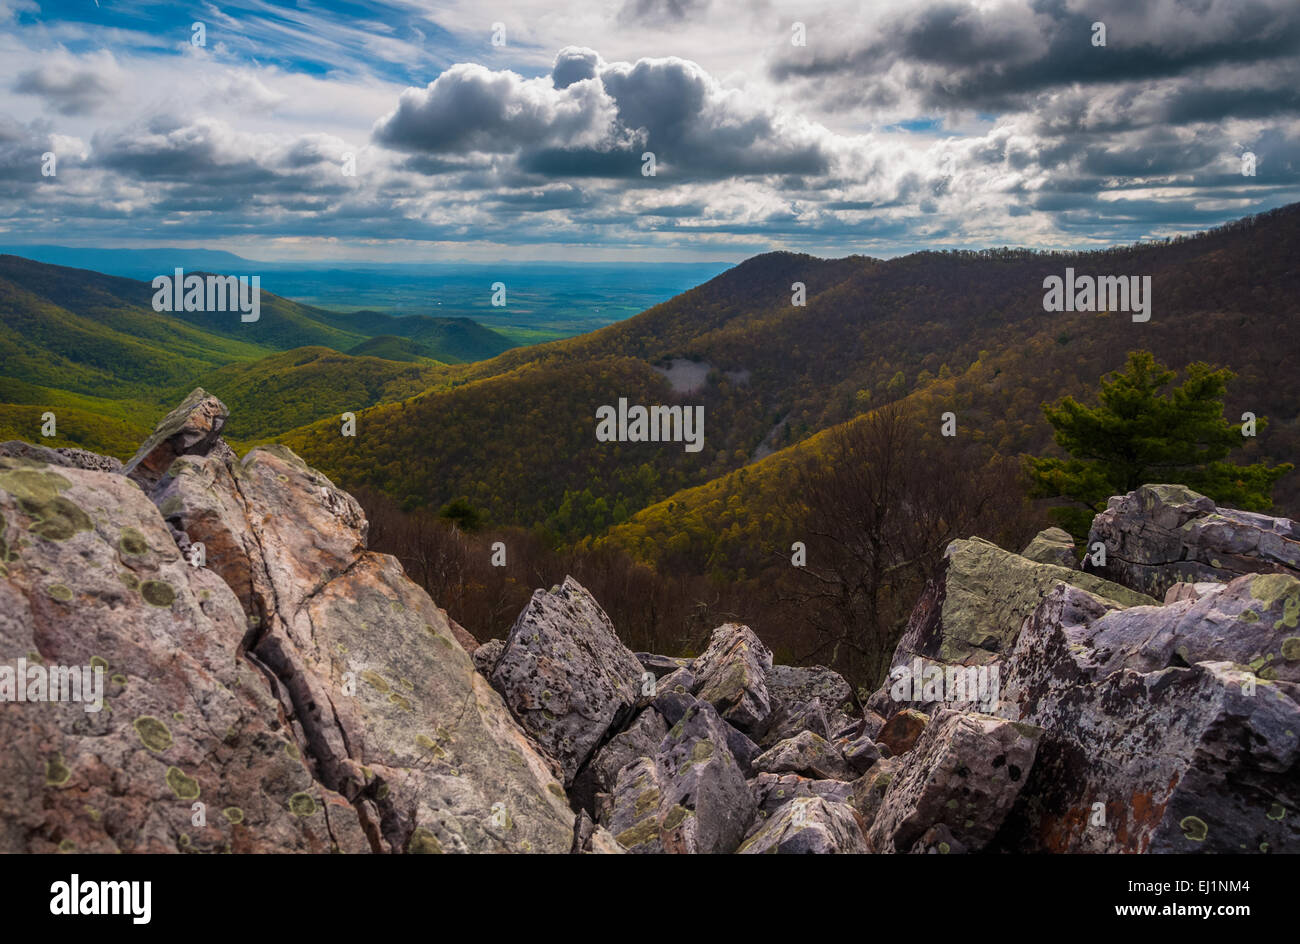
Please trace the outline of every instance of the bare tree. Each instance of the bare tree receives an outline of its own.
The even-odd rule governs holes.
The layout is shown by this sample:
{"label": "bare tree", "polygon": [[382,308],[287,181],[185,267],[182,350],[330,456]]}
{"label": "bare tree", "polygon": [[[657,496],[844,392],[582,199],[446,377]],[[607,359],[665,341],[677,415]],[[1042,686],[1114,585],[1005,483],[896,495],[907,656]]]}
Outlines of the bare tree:
{"label": "bare tree", "polygon": [[934,578],[948,542],[978,532],[996,534],[1023,503],[1013,462],[993,459],[975,444],[939,437],[926,441],[916,420],[896,403],[857,419],[832,435],[826,455],[809,459],[797,468],[784,501],[785,512],[807,549],[807,565],[795,569],[781,596],[813,631],[804,660],[826,661],[850,677],[874,686],[882,681],[895,645],[915,599],[927,580]]}

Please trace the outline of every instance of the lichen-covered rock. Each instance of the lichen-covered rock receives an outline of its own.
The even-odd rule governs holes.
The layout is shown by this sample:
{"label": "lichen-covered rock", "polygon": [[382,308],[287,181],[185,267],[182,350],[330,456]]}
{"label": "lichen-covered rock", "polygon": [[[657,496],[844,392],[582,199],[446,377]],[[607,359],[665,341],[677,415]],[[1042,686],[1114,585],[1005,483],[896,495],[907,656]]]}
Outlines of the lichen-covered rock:
{"label": "lichen-covered rock", "polygon": [[637,854],[661,854],[665,851],[661,837],[661,810],[663,794],[658,766],[652,757],[640,757],[620,770],[610,793],[602,799],[598,807],[599,821],[626,851]]}
{"label": "lichen-covered rock", "polygon": [[911,708],[896,712],[884,725],[877,736],[876,741],[888,749],[892,757],[904,754],[912,749],[920,737],[929,721],[929,715]]}
{"label": "lichen-covered rock", "polygon": [[755,801],[743,772],[727,745],[727,725],[708,702],[698,700],[685,711],[658,745],[654,757],[640,757],[619,771],[613,790],[598,802],[598,819],[628,851],[636,853],[663,852],[678,854],[735,852],[756,814]]}
{"label": "lichen-covered rock", "polygon": [[1068,532],[1058,527],[1052,527],[1038,533],[1019,555],[1033,562],[1062,566],[1071,569],[1078,569],[1078,559],[1073,539]]}
{"label": "lichen-covered rock", "polygon": [[[69,732],[40,732],[38,754],[51,783],[1,802],[4,840],[135,850],[231,848],[235,851],[569,851],[575,822],[553,761],[538,752],[454,637],[447,617],[390,557],[365,551],[366,521],[357,502],[282,446],[258,447],[239,462],[217,435],[225,408],[199,391],[166,419],[134,462],[135,478],[9,459],[0,475],[0,506],[11,505],[0,524],[0,634],[42,659],[88,658],[108,665],[110,703],[89,728],[81,715]],[[209,804],[205,830],[185,829],[195,801]],[[179,548],[203,542],[207,566],[190,566]],[[36,787],[33,777],[4,778],[24,792]]]}
{"label": "lichen-covered rock", "polygon": [[568,784],[610,728],[616,728],[637,704],[643,669],[631,651],[620,642],[607,615],[589,593],[571,576],[552,592],[537,590],[512,627],[492,675],[492,683],[533,740],[558,761]]}
{"label": "lichen-covered rock", "polygon": [[773,665],[766,675],[766,685],[769,698],[774,705],[782,705],[792,710],[817,698],[828,711],[847,713],[854,709],[852,688],[845,679],[836,672],[823,666],[799,666]]}
{"label": "lichen-covered rock", "polygon": [[869,827],[879,809],[889,785],[902,762],[901,758],[892,757],[879,760],[864,774],[852,783],[852,795],[849,801],[861,818],[865,829]]}
{"label": "lichen-covered rock", "polygon": [[228,417],[228,410],[221,401],[200,388],[195,388],[181,404],[168,413],[123,469],[124,474],[148,490],[162,477],[178,457],[194,454],[207,454],[217,448],[227,460],[233,455],[220,439],[220,434]]}
{"label": "lichen-covered rock", "polygon": [[954,541],[946,549],[941,575],[926,590],[912,614],[892,660],[892,667],[910,663],[915,656],[944,663],[975,665],[991,662],[1012,648],[1024,620],[1052,587],[1062,582],[1077,586],[1126,606],[1154,604],[1156,599],[1091,574],[1055,565],[1032,561],[978,538]]}
{"label": "lichen-covered rock", "polygon": [[505,640],[493,638],[472,651],[472,659],[477,670],[486,678],[490,679],[493,671],[505,647]]}
{"label": "lichen-covered rock", "polygon": [[1181,485],[1145,485],[1128,494],[1111,498],[1107,509],[1094,518],[1089,537],[1089,546],[1100,541],[1106,548],[1105,565],[1096,570],[1105,577],[1161,599],[1175,582],[1228,581],[1245,573],[1286,573],[1300,577],[1300,526],[1293,520],[1215,506],[1211,499]]}
{"label": "lichen-covered rock", "polygon": [[930,829],[942,823],[964,848],[977,852],[992,840],[1014,803],[1034,762],[1041,730],[1029,724],[1011,722],[999,717],[944,709],[935,716],[912,751],[896,771],[871,822],[867,840],[875,852],[906,851]]}
{"label": "lichen-covered rock", "polygon": [[687,658],[672,657],[642,652],[636,652],[635,656],[644,669],[651,672],[657,679],[663,677],[680,669],[687,668],[691,665],[692,660]]}
{"label": "lichen-covered rock", "polygon": [[714,629],[708,648],[691,666],[696,679],[695,694],[711,703],[725,720],[752,738],[761,736],[771,710],[766,678],[772,667],[772,656],[770,651],[747,626],[732,623]]}
{"label": "lichen-covered rock", "polygon": [[854,774],[835,746],[812,731],[803,731],[797,736],[780,742],[756,758],[753,763],[756,770],[771,773],[793,773],[829,780],[847,780]]}
{"label": "lichen-covered rock", "polygon": [[86,712],[87,703],[44,701],[0,704],[0,852],[321,852],[370,852],[357,807],[315,779],[265,669],[240,651],[248,623],[233,592],[211,571],[187,566],[155,507],[137,486],[119,474],[0,457],[0,656],[10,667],[18,657],[45,670],[86,669],[92,684],[97,669],[103,685],[101,710]]}
{"label": "lichen-covered rock", "polygon": [[1300,606],[1300,581],[1283,574],[1239,576],[1220,592],[1200,599],[1128,611],[1071,586],[1057,586],[1030,618],[1008,663],[1000,714],[1039,725],[1045,732],[1022,796],[999,841],[1002,847],[1026,851],[1077,852],[1283,852],[1300,850],[1300,686],[1294,681],[1300,638],[1293,635]]}
{"label": "lichen-covered rock", "polygon": [[841,710],[825,708],[819,696],[806,702],[794,704],[788,703],[778,704],[768,720],[768,726],[762,738],[763,747],[770,747],[781,741],[795,736],[804,731],[811,731],[831,741],[858,724]]}
{"label": "lichen-covered rock", "polygon": [[580,805],[593,810],[595,794],[611,792],[621,770],[640,757],[654,757],[668,730],[668,724],[654,707],[647,707],[624,729],[601,746],[575,777],[570,794]]}
{"label": "lichen-covered rock", "polygon": [[853,786],[851,782],[810,778],[791,773],[779,774],[763,772],[759,774],[750,781],[750,787],[756,802],[759,817],[767,817],[794,798],[817,796],[835,802],[849,803],[853,796]]}
{"label": "lichen-covered rock", "polygon": [[836,741],[835,745],[842,755],[852,770],[859,774],[865,773],[880,759],[881,753],[878,745],[872,735],[864,734],[852,739],[846,738]]}
{"label": "lichen-covered rock", "polygon": [[661,772],[664,792],[661,804],[660,829],[665,850],[672,853],[730,853],[738,847],[755,815],[756,808],[743,771],[728,746],[727,725],[706,701],[691,707],[671,729],[660,746],[656,761]]}
{"label": "lichen-covered rock", "polygon": [[792,799],[759,824],[737,851],[743,854],[861,854],[867,851],[862,829],[853,808],[846,803],[830,801],[817,795]]}
{"label": "lichen-covered rock", "polygon": [[75,447],[62,447],[52,448],[33,444],[17,440],[11,440],[0,443],[0,457],[20,458],[29,459],[42,464],[108,472],[121,473],[123,469],[123,462],[113,457],[103,456]]}

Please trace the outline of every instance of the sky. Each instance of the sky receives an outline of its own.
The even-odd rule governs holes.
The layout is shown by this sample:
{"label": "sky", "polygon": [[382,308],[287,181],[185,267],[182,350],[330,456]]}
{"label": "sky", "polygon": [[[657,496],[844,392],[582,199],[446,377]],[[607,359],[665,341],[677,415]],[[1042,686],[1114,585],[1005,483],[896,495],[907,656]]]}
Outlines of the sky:
{"label": "sky", "polygon": [[1300,0],[939,0],[792,2],[769,0],[504,0],[176,3],[147,0],[0,0],[0,244],[220,248],[256,259],[390,261],[736,261],[774,248],[831,256],[889,256],[930,248],[1089,248],[1178,235],[1300,200]]}

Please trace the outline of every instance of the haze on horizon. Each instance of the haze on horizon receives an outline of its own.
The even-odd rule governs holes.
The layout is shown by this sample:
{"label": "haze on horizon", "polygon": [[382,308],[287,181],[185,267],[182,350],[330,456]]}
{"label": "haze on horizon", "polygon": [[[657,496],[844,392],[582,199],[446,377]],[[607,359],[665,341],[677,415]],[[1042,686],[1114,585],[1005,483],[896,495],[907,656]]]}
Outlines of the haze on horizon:
{"label": "haze on horizon", "polygon": [[[769,250],[887,257],[923,249],[1010,246],[1085,249],[1188,233],[1300,199],[1300,4],[1287,0],[1214,0],[1133,5],[1127,0],[1033,0],[797,3],[732,0],[616,0],[572,10],[535,0],[512,2],[495,14],[470,1],[362,0],[294,6],[251,0],[193,6],[157,0],[0,1],[0,244],[209,248],[267,261],[735,261]],[[655,153],[656,175],[642,175],[646,151]],[[42,175],[45,154],[57,156],[57,173]],[[1105,23],[1105,46],[1095,45],[1095,22]],[[1254,176],[1242,173],[1246,153],[1254,156]]]}

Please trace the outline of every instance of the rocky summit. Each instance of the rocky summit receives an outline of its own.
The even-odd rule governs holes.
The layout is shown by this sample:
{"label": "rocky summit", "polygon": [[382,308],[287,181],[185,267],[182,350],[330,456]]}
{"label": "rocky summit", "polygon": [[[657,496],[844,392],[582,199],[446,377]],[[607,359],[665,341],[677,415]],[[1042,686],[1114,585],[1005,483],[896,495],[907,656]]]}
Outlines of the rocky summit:
{"label": "rocky summit", "polygon": [[241,459],[221,439],[228,409],[199,389],[168,415],[126,466],[82,450],[0,444],[0,852],[699,853],[1300,852],[1300,529],[1292,521],[1228,509],[1179,485],[1151,484],[1114,499],[1094,523],[1083,567],[1068,533],[1051,528],[1017,555],[977,538],[953,542],[914,611],[879,690],[858,693],[827,667],[781,665],[748,625],[720,624],[698,657],[630,652],[598,601],[574,579],[535,593],[506,637],[478,645],[388,556],[367,550],[368,522],[358,502],[284,446],[255,447]]}

